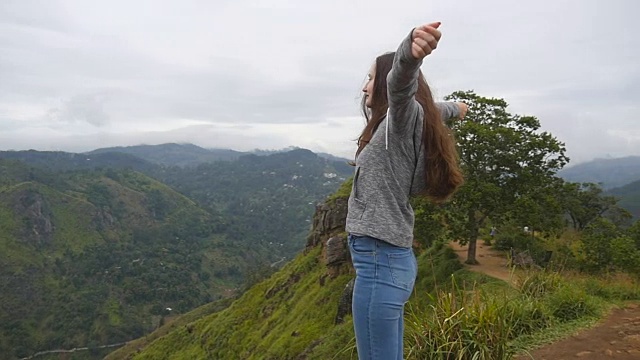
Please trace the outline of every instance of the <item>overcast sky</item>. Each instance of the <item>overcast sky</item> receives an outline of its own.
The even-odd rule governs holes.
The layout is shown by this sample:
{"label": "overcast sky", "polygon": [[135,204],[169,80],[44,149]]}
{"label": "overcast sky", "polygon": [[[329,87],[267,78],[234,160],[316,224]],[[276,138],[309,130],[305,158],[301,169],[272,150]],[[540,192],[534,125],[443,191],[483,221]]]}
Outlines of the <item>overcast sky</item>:
{"label": "overcast sky", "polygon": [[638,116],[640,96],[640,3],[632,0],[554,0],[523,1],[503,0],[327,0],[317,1],[271,0],[79,1],[55,0],[0,0],[0,150],[21,149],[84,151],[106,146],[189,142],[205,147],[231,148],[236,150],[273,149],[296,146],[352,158],[356,138],[364,123],[359,111],[361,88],[369,67],[377,54],[394,50],[414,25],[441,20],[443,36],[438,49],[425,62],[423,69],[438,99],[456,90],[473,90],[481,96],[505,98],[512,113],[538,116],[544,129],[566,143],[573,164],[597,157],[640,155],[640,124]]}

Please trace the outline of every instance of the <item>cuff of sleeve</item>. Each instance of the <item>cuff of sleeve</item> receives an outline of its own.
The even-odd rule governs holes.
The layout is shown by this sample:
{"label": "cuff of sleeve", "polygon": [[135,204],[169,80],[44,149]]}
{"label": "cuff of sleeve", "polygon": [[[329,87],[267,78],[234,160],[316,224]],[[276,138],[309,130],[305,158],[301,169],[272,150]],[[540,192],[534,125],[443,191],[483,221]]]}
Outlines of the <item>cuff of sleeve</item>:
{"label": "cuff of sleeve", "polygon": [[398,49],[397,55],[399,56],[399,60],[406,64],[410,64],[416,67],[421,67],[423,59],[415,59],[411,53],[412,44],[413,40],[412,38],[413,32],[416,28],[412,28],[407,37],[403,41]]}

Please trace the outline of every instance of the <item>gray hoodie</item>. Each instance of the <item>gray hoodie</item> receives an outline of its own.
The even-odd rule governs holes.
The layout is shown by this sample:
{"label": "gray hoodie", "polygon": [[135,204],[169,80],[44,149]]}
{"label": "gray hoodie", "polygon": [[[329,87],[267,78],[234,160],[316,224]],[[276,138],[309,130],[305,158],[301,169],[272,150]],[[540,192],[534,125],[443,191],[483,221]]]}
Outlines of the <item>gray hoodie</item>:
{"label": "gray hoodie", "polygon": [[[357,157],[352,189],[348,204],[348,212],[345,230],[354,235],[367,235],[401,247],[411,247],[413,242],[414,213],[409,201],[410,197],[418,194],[425,187],[424,174],[424,148],[422,144],[423,119],[424,113],[421,105],[414,99],[418,86],[417,80],[422,60],[415,60],[411,54],[412,33],[401,43],[396,53],[392,68],[387,78],[389,107],[389,111],[370,141]],[[459,108],[455,103],[449,102],[436,103],[441,112],[443,120],[459,116]]]}

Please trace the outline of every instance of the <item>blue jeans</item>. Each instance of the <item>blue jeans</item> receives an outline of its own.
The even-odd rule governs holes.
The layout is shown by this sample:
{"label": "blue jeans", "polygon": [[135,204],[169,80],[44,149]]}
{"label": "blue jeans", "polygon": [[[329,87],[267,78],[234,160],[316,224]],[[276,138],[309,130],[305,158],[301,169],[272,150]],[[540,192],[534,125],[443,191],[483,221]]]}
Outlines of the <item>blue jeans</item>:
{"label": "blue jeans", "polygon": [[356,278],[354,286],[352,304],[353,319],[358,355],[360,360],[392,360],[403,359],[404,306],[412,293],[417,273],[417,263],[412,249],[399,247],[371,237],[349,235],[348,242],[353,264],[356,271]]}

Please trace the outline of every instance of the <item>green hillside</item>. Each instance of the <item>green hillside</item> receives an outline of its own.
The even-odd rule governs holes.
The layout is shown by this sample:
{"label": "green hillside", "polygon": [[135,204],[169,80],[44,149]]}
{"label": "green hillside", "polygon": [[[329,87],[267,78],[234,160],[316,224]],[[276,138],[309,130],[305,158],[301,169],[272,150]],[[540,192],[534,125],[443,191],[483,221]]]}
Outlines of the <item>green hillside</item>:
{"label": "green hillside", "polygon": [[157,165],[130,154],[114,152],[90,154],[71,153],[58,151],[43,151],[29,150],[27,151],[0,151],[0,159],[20,161],[29,165],[57,172],[62,171],[69,171],[83,169],[109,168],[118,169],[131,169],[144,172],[152,171]]}
{"label": "green hillside", "polygon": [[[338,191],[317,208],[305,250],[280,270],[251,288],[231,303],[212,303],[179,317],[151,334],[130,343],[108,355],[104,360],[183,359],[357,359],[350,310],[351,281],[354,276],[345,242],[344,223],[350,182],[346,181]],[[510,360],[514,354],[573,332],[578,328],[594,323],[613,302],[638,298],[640,291],[637,282],[614,277],[600,278],[570,273],[565,274],[553,271],[513,270],[511,284],[464,269],[455,252],[440,242],[427,249],[416,249],[419,270],[414,292],[406,309],[405,355],[409,359],[440,359],[449,357]]]}
{"label": "green hillside", "polygon": [[604,189],[609,189],[625,185],[640,179],[640,156],[629,156],[629,157],[609,159],[597,159],[565,168],[559,171],[557,175],[570,182],[575,182],[582,183],[586,182],[597,183],[601,183]]}
{"label": "green hillside", "polygon": [[0,352],[5,360],[27,356],[41,350],[78,347],[121,342],[144,335],[159,326],[165,316],[179,314],[216,299],[231,295],[242,284],[248,268],[260,257],[259,251],[228,241],[222,232],[226,221],[219,215],[203,210],[192,201],[161,183],[137,172],[112,170],[51,173],[6,160],[0,160],[0,327]]}
{"label": "green hillside", "polygon": [[190,168],[168,167],[150,175],[165,183],[199,203],[205,209],[225,214],[229,220],[227,231],[230,237],[241,239],[245,242],[265,247],[268,251],[271,261],[275,262],[283,258],[291,259],[305,246],[302,240],[308,232],[316,204],[323,198],[336,191],[346,178],[352,175],[353,168],[344,162],[328,160],[319,156],[308,150],[298,149],[264,156],[246,155],[235,161],[209,163]]}
{"label": "green hillside", "polygon": [[[352,325],[350,315],[350,290],[347,286],[354,275],[347,254],[338,261],[328,261],[326,244],[328,239],[345,240],[344,225],[349,182],[314,215],[314,227],[308,238],[307,249],[282,269],[267,279],[251,288],[224,310],[206,315],[206,310],[196,309],[202,317],[187,315],[189,321],[178,319],[174,324],[168,324],[156,334],[152,334],[110,354],[105,358],[109,360],[126,359],[348,359],[355,355]],[[419,259],[420,273],[415,294],[420,294],[433,289],[434,281],[447,282],[447,278],[462,267],[452,250],[445,247],[436,249],[437,253],[424,253]],[[474,277],[482,281],[492,281],[483,277]]]}
{"label": "green hillside", "polygon": [[640,180],[636,181],[621,187],[612,189],[607,193],[609,194],[618,197],[620,200],[618,204],[620,206],[631,212],[636,219],[640,218]]}
{"label": "green hillside", "polygon": [[[224,233],[233,242],[238,242],[261,248],[263,256],[253,263],[274,262],[290,259],[302,249],[305,243],[301,240],[309,230],[309,221],[319,200],[334,192],[346,178],[352,174],[353,168],[341,160],[331,160],[304,149],[298,149],[261,156],[246,153],[235,160],[203,163],[197,166],[163,166],[149,162],[162,160],[172,164],[173,159],[184,157],[196,162],[204,160],[191,157],[191,153],[206,155],[216,151],[199,148],[193,145],[164,144],[164,145],[101,149],[89,154],[32,151],[0,152],[0,158],[18,160],[26,164],[55,173],[81,170],[110,169],[105,172],[120,169],[136,170],[164,183],[197,202],[200,207],[211,213],[224,214]],[[32,173],[31,178],[41,175],[31,170],[24,170]],[[131,154],[144,156],[148,162]],[[53,183],[54,178],[45,180]],[[123,151],[132,153],[121,153],[116,151]]]}
{"label": "green hillside", "polygon": [[89,155],[108,153],[120,153],[129,154],[153,163],[168,166],[193,166],[203,163],[219,161],[229,161],[238,159],[244,153],[236,151],[224,149],[205,149],[192,144],[184,144],[169,143],[157,145],[143,145],[120,147],[101,148],[87,153]]}

